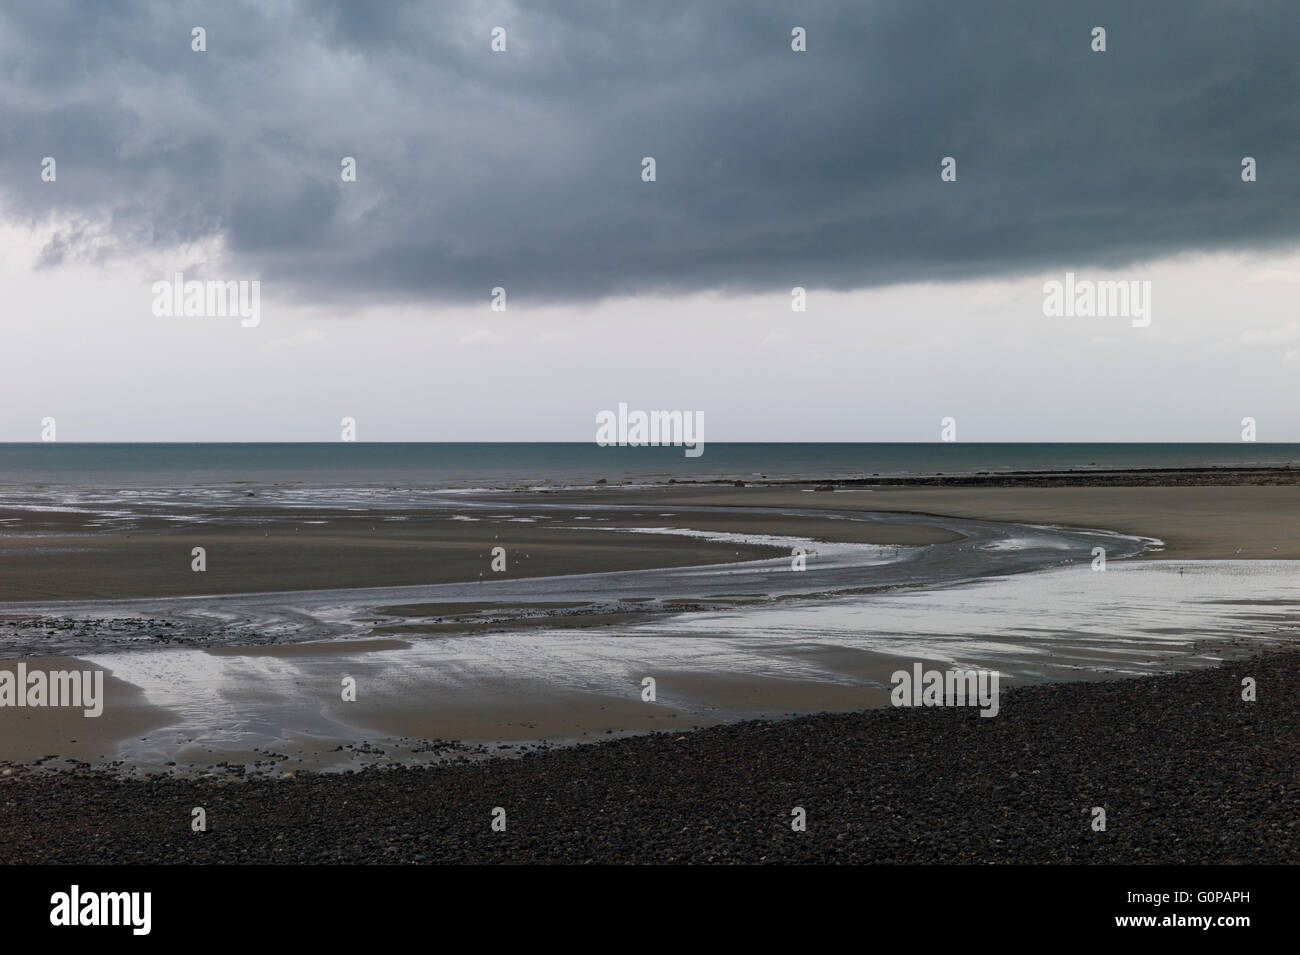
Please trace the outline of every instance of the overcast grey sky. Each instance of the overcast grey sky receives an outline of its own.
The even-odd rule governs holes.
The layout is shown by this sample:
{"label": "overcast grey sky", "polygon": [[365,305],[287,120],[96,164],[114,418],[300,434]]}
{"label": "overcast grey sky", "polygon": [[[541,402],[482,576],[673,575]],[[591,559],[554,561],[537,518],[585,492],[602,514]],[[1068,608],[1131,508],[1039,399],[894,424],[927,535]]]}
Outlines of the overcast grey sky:
{"label": "overcast grey sky", "polygon": [[[710,440],[937,440],[940,416],[956,416],[961,440],[1237,440],[1243,415],[1258,417],[1260,440],[1300,440],[1296,244],[1300,215],[1300,4],[1277,2],[1024,2],[360,3],[10,3],[0,10],[0,267],[7,363],[0,440],[36,440],[41,416],[57,416],[61,440],[333,440],[341,415],[357,416],[361,440],[591,440],[596,411],[617,405],[704,410]],[[182,269],[190,279],[260,279],[262,323],[152,315],[150,285]],[[1044,316],[1042,284],[1065,275],[1152,282],[1152,323]],[[808,288],[808,312],[791,312],[790,287]],[[492,287],[507,289],[507,312],[488,309]],[[356,157],[357,182],[341,181],[341,157]],[[957,182],[940,181],[942,157],[957,159]],[[1242,182],[1242,157],[1258,161],[1258,181]],[[807,30],[807,52],[791,51],[793,27]],[[656,182],[641,181],[643,156],[656,158]],[[206,53],[190,49],[193,27],[206,29]],[[57,159],[57,181],[41,181],[45,156]],[[1106,28],[1106,52],[1091,50],[1093,27]],[[492,52],[492,28],[505,28],[506,51]]]}

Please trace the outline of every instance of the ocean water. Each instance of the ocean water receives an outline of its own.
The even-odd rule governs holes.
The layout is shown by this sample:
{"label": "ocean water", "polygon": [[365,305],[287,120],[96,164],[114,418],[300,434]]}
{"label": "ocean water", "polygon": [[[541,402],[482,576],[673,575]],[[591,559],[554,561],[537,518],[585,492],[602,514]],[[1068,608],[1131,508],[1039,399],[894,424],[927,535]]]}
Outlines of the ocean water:
{"label": "ocean water", "polygon": [[596,481],[650,483],[678,480],[743,479],[807,479],[1046,470],[1268,466],[1300,466],[1300,444],[993,443],[705,443],[703,456],[688,459],[680,447],[600,447],[593,443],[336,443],[176,444],[0,443],[0,486],[165,487],[219,484],[297,484],[338,487],[365,486],[456,488],[590,485]]}

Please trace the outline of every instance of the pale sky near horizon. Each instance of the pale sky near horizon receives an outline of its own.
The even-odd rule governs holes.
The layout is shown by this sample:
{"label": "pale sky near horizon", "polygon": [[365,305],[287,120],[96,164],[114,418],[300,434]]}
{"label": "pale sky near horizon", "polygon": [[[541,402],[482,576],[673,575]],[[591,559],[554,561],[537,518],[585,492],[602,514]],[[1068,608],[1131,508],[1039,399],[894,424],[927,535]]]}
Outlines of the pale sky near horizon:
{"label": "pale sky near horizon", "polygon": [[[0,332],[5,348],[0,441],[39,441],[43,417],[55,417],[60,441],[332,441],[351,415],[360,441],[594,440],[596,412],[618,406],[703,411],[706,441],[934,441],[950,415],[962,441],[1239,441],[1243,416],[1256,418],[1258,441],[1300,441],[1300,101],[1293,95],[1300,8],[1189,3],[1175,21],[1152,4],[1084,3],[1057,14],[1018,0],[988,13],[955,3],[747,5],[631,4],[377,6],[298,3],[115,8],[66,2],[0,11]],[[261,281],[261,324],[244,329],[236,318],[155,317],[151,285],[183,269],[188,278]],[[1044,316],[1044,282],[1078,279],[1151,282],[1151,320]],[[340,157],[357,157],[357,182],[340,182]],[[808,51],[790,50],[790,26],[807,27]],[[1089,50],[1093,25],[1107,25],[1107,52]],[[1258,182],[1241,182],[1241,157],[1258,158]],[[205,23],[208,51],[192,52],[190,28]],[[940,182],[942,156],[957,157],[957,182]],[[807,312],[791,311],[791,286],[807,287]],[[42,157],[57,158],[57,181],[41,182]],[[505,25],[507,50],[492,53],[490,30]],[[507,311],[488,308],[495,285],[507,288]],[[657,181],[640,180],[645,155],[656,156]]]}

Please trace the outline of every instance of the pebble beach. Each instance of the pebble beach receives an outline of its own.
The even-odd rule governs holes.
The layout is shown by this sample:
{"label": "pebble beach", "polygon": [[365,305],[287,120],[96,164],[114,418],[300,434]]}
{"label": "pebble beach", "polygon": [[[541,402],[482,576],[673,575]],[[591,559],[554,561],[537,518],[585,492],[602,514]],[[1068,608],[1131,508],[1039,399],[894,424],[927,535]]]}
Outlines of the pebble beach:
{"label": "pebble beach", "polygon": [[[1285,864],[1300,856],[1300,706],[1300,651],[1271,652],[1204,670],[1123,680],[1026,686],[1007,691],[998,719],[984,720],[973,709],[885,709],[723,725],[685,733],[659,733],[486,760],[465,757],[438,766],[239,780],[156,777],[128,780],[103,771],[50,773],[22,767],[0,778],[0,823],[11,863],[1058,863]],[[206,810],[207,832],[191,831],[193,808]],[[1242,678],[1256,680],[1258,700],[1242,701]],[[1094,806],[1106,810],[1106,831],[1093,829]],[[806,831],[791,829],[796,806],[806,813]],[[493,830],[493,809],[505,809],[505,831]]]}

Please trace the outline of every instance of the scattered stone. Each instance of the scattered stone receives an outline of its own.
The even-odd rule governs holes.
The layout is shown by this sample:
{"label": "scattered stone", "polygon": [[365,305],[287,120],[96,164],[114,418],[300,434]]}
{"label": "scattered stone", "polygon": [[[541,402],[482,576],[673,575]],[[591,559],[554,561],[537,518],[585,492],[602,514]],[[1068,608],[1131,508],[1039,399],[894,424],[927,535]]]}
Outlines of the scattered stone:
{"label": "scattered stone", "polygon": [[[16,773],[5,783],[0,828],[6,835],[6,863],[148,863],[571,862],[889,863],[1294,864],[1300,857],[1300,794],[1294,771],[1300,760],[1300,651],[1281,651],[1204,670],[1127,680],[1014,687],[1005,691],[999,716],[983,719],[971,708],[884,709],[715,726],[690,733],[660,733],[491,757],[477,745],[472,758],[419,769],[398,765],[343,772],[203,778],[60,767]],[[200,839],[174,838],[197,804],[224,821]],[[485,807],[509,806],[509,836],[491,832]],[[1248,675],[1270,689],[1254,703],[1240,700],[1241,678]],[[1093,805],[1107,809],[1107,831],[1094,833],[1089,824]],[[807,809],[807,831],[790,830],[790,808]]]}

